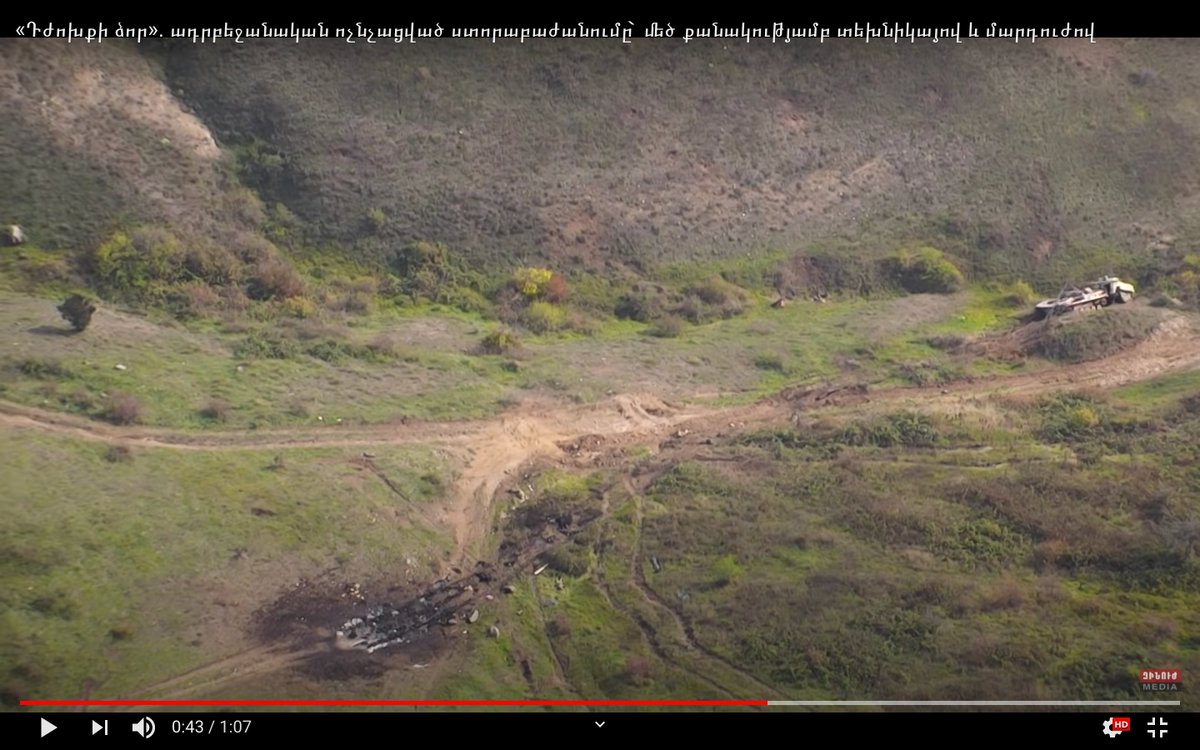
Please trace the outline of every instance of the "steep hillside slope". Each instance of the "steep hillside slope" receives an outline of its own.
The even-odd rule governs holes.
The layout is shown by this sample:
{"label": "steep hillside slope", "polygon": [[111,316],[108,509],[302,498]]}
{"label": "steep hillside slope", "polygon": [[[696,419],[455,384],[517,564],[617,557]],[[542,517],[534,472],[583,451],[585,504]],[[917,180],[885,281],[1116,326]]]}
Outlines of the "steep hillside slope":
{"label": "steep hillside slope", "polygon": [[19,223],[35,241],[48,246],[96,243],[104,230],[132,222],[143,221],[167,225],[185,233],[218,234],[218,228],[239,221],[238,206],[231,204],[231,181],[221,173],[221,150],[204,124],[195,118],[164,84],[158,67],[138,48],[118,42],[101,46],[7,39],[0,40],[0,105],[6,115],[0,120],[0,162],[6,177],[0,190],[1,220]]}
{"label": "steep hillside slope", "polygon": [[539,258],[596,268],[731,256],[772,247],[878,251],[912,240],[938,244],[977,271],[1057,278],[1068,272],[1138,272],[1155,253],[1172,253],[1197,237],[1200,58],[1194,40],[1109,40],[1026,44],[979,40],[960,45],[679,43],[541,42],[523,45],[457,40],[367,45],[315,39],[299,44],[84,46],[8,39],[0,42],[0,92],[7,115],[0,124],[1,218],[23,224],[40,243],[86,245],[111,227],[147,221],[210,237],[264,220],[238,183],[250,184],[268,203],[281,202],[308,223],[311,241],[335,243],[365,258],[384,258],[396,245],[419,239],[439,241],[477,262],[507,266]]}
{"label": "steep hillside slope", "polygon": [[1020,45],[979,40],[964,45],[869,45],[858,42],[772,46],[641,41],[628,47],[604,42],[509,45],[447,40],[429,44],[352,46],[340,42],[171,49],[167,73],[225,144],[249,144],[272,158],[248,170],[259,186],[334,237],[369,252],[401,239],[441,240],[478,258],[547,256],[584,262],[705,257],[844,238],[869,245],[933,238],[987,267],[1037,264],[1082,246],[1145,250],[1192,231],[1188,218],[1196,204],[1196,87],[1200,77],[1192,40],[1111,40]]}

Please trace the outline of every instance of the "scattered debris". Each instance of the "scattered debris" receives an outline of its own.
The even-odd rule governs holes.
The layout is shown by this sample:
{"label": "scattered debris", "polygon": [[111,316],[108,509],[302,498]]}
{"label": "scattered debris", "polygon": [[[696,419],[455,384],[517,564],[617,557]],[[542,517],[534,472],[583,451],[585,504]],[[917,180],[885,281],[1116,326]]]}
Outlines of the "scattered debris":
{"label": "scattered debris", "polygon": [[562,577],[556,577],[555,584],[556,590],[560,591],[564,590],[564,582]]}
{"label": "scattered debris", "polygon": [[365,459],[372,459],[376,458],[376,454],[368,452],[364,452],[360,455]]}
{"label": "scattered debris", "polygon": [[533,575],[536,576],[540,575],[548,566],[548,564],[544,564],[539,567],[535,569]]}
{"label": "scattered debris", "polygon": [[473,609],[470,614],[467,618],[467,622],[471,624],[475,623],[479,618],[480,614],[478,609]]}
{"label": "scattered debris", "polygon": [[500,630],[497,625],[492,625],[488,631],[488,635],[493,638],[498,638],[500,635]]}
{"label": "scattered debris", "polygon": [[515,587],[510,584],[505,584],[501,589],[504,594],[508,594],[510,595],[515,593]]}
{"label": "scattered debris", "polygon": [[128,369],[126,365],[118,363],[114,367],[115,370],[121,371],[125,371]]}
{"label": "scattered debris", "polygon": [[662,571],[662,567],[658,560],[657,556],[651,556],[651,564],[653,569],[656,574]]}

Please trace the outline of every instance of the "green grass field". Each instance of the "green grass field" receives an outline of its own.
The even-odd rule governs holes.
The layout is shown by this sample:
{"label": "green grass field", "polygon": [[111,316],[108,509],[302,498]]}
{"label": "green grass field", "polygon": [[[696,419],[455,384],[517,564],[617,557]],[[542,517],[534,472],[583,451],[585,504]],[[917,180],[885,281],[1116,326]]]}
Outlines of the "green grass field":
{"label": "green grass field", "polygon": [[333,450],[231,451],[116,450],[103,444],[7,429],[0,437],[7,458],[0,471],[5,519],[0,544],[7,552],[0,568],[4,635],[0,653],[5,697],[120,697],[247,647],[245,631],[256,609],[302,579],[334,573],[342,582],[375,580],[385,571],[407,571],[412,578],[425,579],[439,568],[446,532],[428,521],[425,505],[437,499],[451,469],[444,457],[424,448],[380,448],[375,462],[406,495],[402,500],[372,473],[351,462],[357,452]]}

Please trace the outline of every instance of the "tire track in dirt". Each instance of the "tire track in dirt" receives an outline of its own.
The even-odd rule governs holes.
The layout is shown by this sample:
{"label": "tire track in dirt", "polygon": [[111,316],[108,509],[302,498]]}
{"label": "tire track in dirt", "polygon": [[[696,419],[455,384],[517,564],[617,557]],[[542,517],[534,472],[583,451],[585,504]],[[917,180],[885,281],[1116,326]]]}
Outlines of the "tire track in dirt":
{"label": "tire track in dirt", "polygon": [[[702,644],[696,636],[694,630],[681,614],[668,604],[649,585],[644,576],[643,517],[641,502],[639,497],[635,510],[636,528],[636,537],[631,564],[630,581],[641,594],[647,603],[666,612],[675,623],[690,649],[699,654],[720,664],[723,668],[765,691],[767,695],[783,696],[776,688],[744,670]],[[693,670],[692,674],[699,674]]]}
{"label": "tire track in dirt", "polygon": [[[386,445],[429,445],[445,449],[462,462],[439,520],[453,527],[459,561],[487,534],[493,500],[508,477],[536,458],[564,456],[558,444],[585,435],[601,437],[609,449],[631,442],[659,439],[669,431],[696,433],[685,445],[666,452],[684,454],[704,435],[724,435],[790,419],[798,407],[814,411],[839,405],[836,399],[795,400],[795,390],[746,406],[677,408],[648,395],[624,394],[597,404],[574,406],[530,402],[492,420],[411,423],[244,432],[192,433],[155,428],[109,426],[62,414],[0,401],[0,428],[39,431],[106,444],[174,450],[277,450],[293,448],[356,448]],[[1005,394],[1037,394],[1082,387],[1112,388],[1167,373],[1200,369],[1200,335],[1182,319],[1180,325],[1164,328],[1139,345],[1109,358],[1037,373],[1021,373],[933,387],[892,388],[866,392],[862,400],[885,402],[918,399],[925,405],[943,404],[969,397]],[[294,666],[326,649],[326,645],[300,647],[266,646],[245,651],[143,689],[157,697],[186,697]],[[642,520],[639,506],[637,547],[632,562],[631,580],[647,601],[668,613],[693,649],[772,694],[777,691],[703,646],[685,619],[647,584],[642,567]],[[652,475],[637,477],[636,485],[644,491]],[[555,654],[560,678],[567,684],[560,655]]]}
{"label": "tire track in dirt", "polygon": [[672,656],[660,641],[657,630],[645,618],[640,612],[623,604],[613,596],[608,583],[601,579],[597,588],[609,608],[628,618],[635,624],[651,651],[661,661],[703,682],[728,700],[737,698],[730,690],[699,670],[687,666]]}
{"label": "tire track in dirt", "polygon": [[194,697],[199,694],[210,694],[215,689],[297,665],[324,650],[323,646],[306,647],[297,649],[293,646],[265,645],[246,650],[225,658],[201,666],[179,675],[145,687],[133,695],[133,699],[180,700]]}
{"label": "tire track in dirt", "polygon": [[[623,603],[612,592],[610,583],[601,575],[596,575],[599,590],[610,608],[630,619],[638,628],[645,642],[659,660],[700,681],[728,699],[735,699],[739,697],[727,686],[720,683],[705,670],[701,670],[680,660],[661,642],[659,630],[636,609]],[[635,525],[636,535],[631,556],[627,559],[630,567],[627,581],[642,597],[650,607],[665,611],[671,621],[675,624],[680,641],[687,650],[703,657],[709,657],[707,651],[698,645],[691,636],[678,613],[648,595],[643,584],[638,583],[638,571],[641,564],[641,530],[642,518],[639,494],[630,477],[623,478],[623,487],[635,500]],[[736,667],[731,671],[754,684],[762,684]],[[607,492],[605,498],[607,504]]]}
{"label": "tire track in dirt", "polygon": [[[549,633],[545,615],[540,606],[534,606],[534,610],[542,627],[542,631],[546,636],[546,642],[553,660],[556,678],[560,684],[568,688],[573,694],[580,695],[567,677],[567,665]],[[536,605],[538,601],[538,594],[535,580],[531,575],[527,581],[531,601]]]}

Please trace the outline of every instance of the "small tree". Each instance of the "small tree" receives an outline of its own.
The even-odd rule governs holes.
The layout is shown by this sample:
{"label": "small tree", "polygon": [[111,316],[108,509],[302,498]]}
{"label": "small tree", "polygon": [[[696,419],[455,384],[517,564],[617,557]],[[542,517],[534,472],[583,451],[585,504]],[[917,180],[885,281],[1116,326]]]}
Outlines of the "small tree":
{"label": "small tree", "polygon": [[69,322],[75,331],[80,332],[84,331],[90,323],[92,317],[97,308],[91,300],[79,294],[74,294],[67,298],[57,309],[65,320]]}

